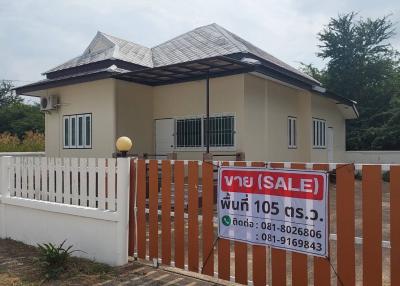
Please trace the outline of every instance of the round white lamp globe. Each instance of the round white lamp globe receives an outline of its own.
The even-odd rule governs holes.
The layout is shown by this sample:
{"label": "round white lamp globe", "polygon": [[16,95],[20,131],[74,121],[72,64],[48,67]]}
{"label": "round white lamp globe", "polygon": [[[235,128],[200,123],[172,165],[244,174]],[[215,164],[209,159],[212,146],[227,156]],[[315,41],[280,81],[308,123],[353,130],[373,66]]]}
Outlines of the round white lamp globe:
{"label": "round white lamp globe", "polygon": [[133,144],[130,138],[125,136],[121,136],[123,137],[119,137],[116,142],[116,147],[118,151],[123,153],[124,155],[132,148]]}

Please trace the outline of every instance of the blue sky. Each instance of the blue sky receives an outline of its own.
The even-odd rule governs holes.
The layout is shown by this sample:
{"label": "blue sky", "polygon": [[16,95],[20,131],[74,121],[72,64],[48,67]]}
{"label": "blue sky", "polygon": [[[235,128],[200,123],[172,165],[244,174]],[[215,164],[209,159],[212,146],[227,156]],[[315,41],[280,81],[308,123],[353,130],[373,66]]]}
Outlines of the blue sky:
{"label": "blue sky", "polygon": [[316,56],[318,42],[316,35],[329,20],[341,13],[356,11],[363,17],[375,17],[392,14],[392,20],[396,22],[398,33],[392,43],[400,51],[400,0],[375,1],[347,0],[328,1],[306,0],[299,1],[291,0],[245,1],[210,1],[206,0],[196,1],[158,1],[86,0],[82,1],[74,0],[64,1],[26,0],[10,1],[0,0],[0,79],[19,80],[14,83],[18,85],[42,79],[41,73],[82,53],[98,30],[150,47],[197,27],[215,22],[291,65],[298,68],[300,62],[313,63],[319,66],[324,65]]}

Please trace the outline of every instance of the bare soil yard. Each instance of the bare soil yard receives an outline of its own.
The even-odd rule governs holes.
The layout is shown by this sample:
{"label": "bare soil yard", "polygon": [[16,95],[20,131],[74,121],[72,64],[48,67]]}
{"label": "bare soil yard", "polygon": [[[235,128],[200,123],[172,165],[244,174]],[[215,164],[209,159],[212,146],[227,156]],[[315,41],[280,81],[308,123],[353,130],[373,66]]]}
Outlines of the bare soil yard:
{"label": "bare soil yard", "polygon": [[135,262],[131,262],[123,267],[112,267],[84,259],[75,258],[71,258],[66,270],[58,280],[45,280],[43,271],[38,263],[38,252],[37,248],[26,245],[22,243],[7,239],[0,239],[0,286],[45,285],[122,285],[190,285],[194,286],[215,285],[201,280],[181,275],[160,269],[156,269],[146,265]]}

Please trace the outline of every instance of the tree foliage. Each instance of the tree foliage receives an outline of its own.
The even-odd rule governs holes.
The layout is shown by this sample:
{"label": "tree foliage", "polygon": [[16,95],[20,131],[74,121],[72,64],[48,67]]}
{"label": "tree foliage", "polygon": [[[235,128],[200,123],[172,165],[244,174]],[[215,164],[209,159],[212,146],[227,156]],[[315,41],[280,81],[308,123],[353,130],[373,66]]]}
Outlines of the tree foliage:
{"label": "tree foliage", "polygon": [[5,107],[3,106],[8,106],[11,104],[19,102],[22,102],[22,99],[13,92],[12,91],[13,86],[11,81],[1,81],[0,84],[0,108]]}
{"label": "tree foliage", "polygon": [[0,133],[4,133],[6,132],[17,135],[21,140],[27,132],[32,131],[42,133],[44,132],[44,115],[40,112],[40,108],[38,104],[32,105],[24,103],[21,97],[17,95],[12,91],[13,85],[9,82],[4,82],[0,82]]}
{"label": "tree foliage", "polygon": [[357,107],[361,118],[347,122],[347,149],[364,150],[376,149],[387,150],[400,150],[400,67],[399,54],[389,43],[395,32],[389,16],[373,19],[369,18],[363,19],[354,12],[332,18],[318,35],[320,43],[318,56],[328,62],[324,69],[319,69],[311,65],[303,65],[302,69],[324,84],[331,91],[358,102]]}

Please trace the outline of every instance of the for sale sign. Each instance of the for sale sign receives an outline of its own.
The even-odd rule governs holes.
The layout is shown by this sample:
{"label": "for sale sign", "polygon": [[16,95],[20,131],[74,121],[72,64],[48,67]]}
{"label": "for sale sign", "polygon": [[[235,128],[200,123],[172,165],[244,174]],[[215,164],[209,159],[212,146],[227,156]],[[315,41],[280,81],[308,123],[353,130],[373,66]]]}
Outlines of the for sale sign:
{"label": "for sale sign", "polygon": [[219,222],[218,233],[221,238],[274,247],[317,256],[327,257],[328,251],[328,225],[329,221],[328,210],[328,173],[318,171],[271,169],[244,167],[220,167],[218,177],[218,216]]}

